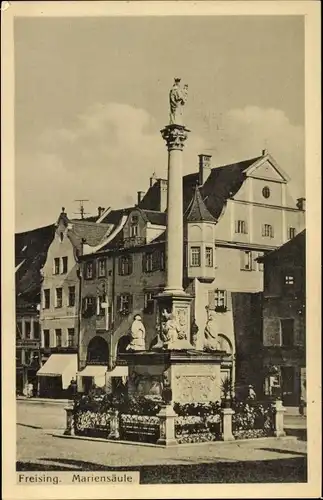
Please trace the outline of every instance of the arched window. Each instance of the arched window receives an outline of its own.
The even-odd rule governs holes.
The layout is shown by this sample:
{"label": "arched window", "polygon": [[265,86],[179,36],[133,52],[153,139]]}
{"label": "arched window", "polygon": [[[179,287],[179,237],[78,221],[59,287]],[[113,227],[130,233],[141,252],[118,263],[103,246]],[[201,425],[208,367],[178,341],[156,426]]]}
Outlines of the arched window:
{"label": "arched window", "polygon": [[90,363],[108,364],[109,352],[109,348],[107,342],[101,336],[95,336],[89,343],[87,353],[87,362]]}

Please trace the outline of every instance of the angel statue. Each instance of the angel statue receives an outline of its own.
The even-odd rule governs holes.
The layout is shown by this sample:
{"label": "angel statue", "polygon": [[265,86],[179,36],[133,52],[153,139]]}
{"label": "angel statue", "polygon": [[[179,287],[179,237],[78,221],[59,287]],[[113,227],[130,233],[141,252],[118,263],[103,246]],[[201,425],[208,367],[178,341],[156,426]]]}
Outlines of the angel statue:
{"label": "angel statue", "polygon": [[173,86],[169,93],[170,109],[170,124],[183,125],[183,107],[187,100],[188,90],[188,86],[186,83],[183,87],[180,85],[181,79],[175,77]]}
{"label": "angel statue", "polygon": [[218,337],[217,319],[215,311],[211,310],[209,312],[207,321],[204,332],[205,339],[204,340],[204,348],[208,350],[221,350],[220,343]]}
{"label": "angel statue", "polygon": [[131,326],[131,341],[125,350],[140,351],[145,350],[145,338],[146,332],[140,315],[138,313],[134,318],[134,320]]}

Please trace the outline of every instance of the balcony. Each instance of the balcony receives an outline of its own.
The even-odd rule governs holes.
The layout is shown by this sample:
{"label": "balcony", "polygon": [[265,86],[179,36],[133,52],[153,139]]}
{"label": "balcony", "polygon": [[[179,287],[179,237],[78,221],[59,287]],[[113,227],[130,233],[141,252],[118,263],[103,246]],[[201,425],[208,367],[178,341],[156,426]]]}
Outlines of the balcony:
{"label": "balcony", "polygon": [[124,242],[124,248],[128,248],[136,246],[140,246],[146,244],[146,239],[145,237],[137,236],[129,236],[131,237],[124,238],[123,244]]}

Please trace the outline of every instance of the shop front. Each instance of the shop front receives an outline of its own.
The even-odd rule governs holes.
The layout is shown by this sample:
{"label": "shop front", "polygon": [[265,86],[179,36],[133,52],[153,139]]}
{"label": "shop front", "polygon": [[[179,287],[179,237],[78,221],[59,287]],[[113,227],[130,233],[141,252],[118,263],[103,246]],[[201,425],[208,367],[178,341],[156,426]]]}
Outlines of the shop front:
{"label": "shop front", "polygon": [[38,394],[40,397],[58,399],[62,398],[63,399],[69,397],[68,390],[72,378],[76,379],[77,367],[77,354],[51,354],[50,356],[43,366],[37,371],[38,385]]}

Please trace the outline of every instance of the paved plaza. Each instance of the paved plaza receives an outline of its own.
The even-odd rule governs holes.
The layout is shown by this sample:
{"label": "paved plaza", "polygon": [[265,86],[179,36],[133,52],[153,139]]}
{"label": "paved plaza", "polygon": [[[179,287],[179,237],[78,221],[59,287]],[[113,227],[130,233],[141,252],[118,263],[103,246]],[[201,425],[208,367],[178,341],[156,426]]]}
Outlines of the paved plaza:
{"label": "paved plaza", "polygon": [[222,443],[181,446],[167,449],[151,446],[145,446],[62,437],[65,425],[65,417],[64,404],[45,402],[17,401],[17,470],[58,470],[75,471],[116,469],[140,470],[141,483],[182,482],[276,482],[306,481],[306,450],[305,431],[306,419],[296,416],[289,417],[289,434],[295,434],[283,439],[250,440],[238,443]]}

